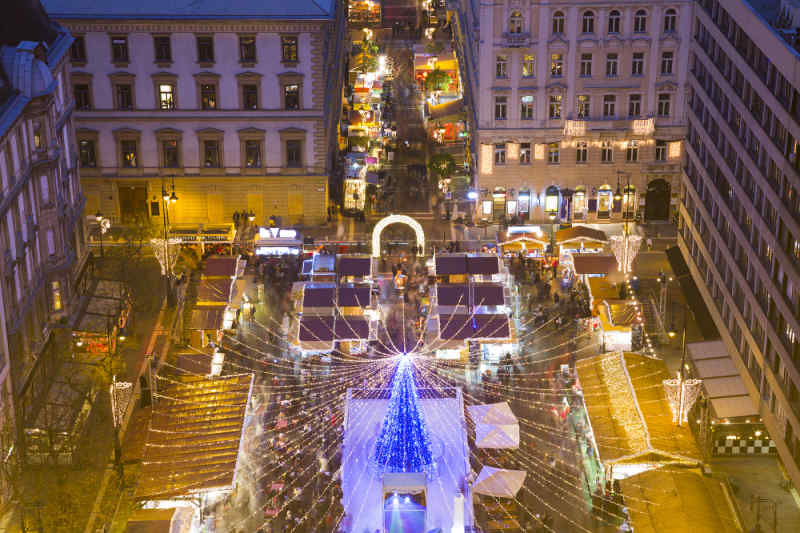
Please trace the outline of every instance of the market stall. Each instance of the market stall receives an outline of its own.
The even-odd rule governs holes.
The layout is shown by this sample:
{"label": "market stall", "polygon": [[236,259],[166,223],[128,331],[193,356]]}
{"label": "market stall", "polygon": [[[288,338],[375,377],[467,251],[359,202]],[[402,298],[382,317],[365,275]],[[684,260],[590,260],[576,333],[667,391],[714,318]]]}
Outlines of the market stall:
{"label": "market stall", "polygon": [[87,304],[79,318],[72,334],[76,354],[83,354],[90,359],[105,354],[115,352],[120,335],[124,336],[131,309],[131,300],[126,286],[123,282],[108,280],[98,280],[92,288],[92,292]]}
{"label": "market stall", "polygon": [[283,228],[272,227],[268,228],[264,227],[260,227],[256,236],[255,247],[255,254],[259,256],[272,256],[299,255],[303,245],[302,239],[300,239],[296,230]]}
{"label": "market stall", "polygon": [[527,257],[539,259],[544,259],[545,251],[549,243],[546,240],[543,235],[532,233],[516,233],[508,236],[507,240],[499,243],[505,256],[515,255],[521,253]]}
{"label": "market stall", "polygon": [[608,241],[607,235],[603,231],[580,225],[576,225],[571,227],[557,230],[555,237],[556,244],[558,245],[562,254],[566,252],[577,253],[595,253],[602,252]]}
{"label": "market stall", "polygon": [[679,426],[673,423],[673,415],[664,387],[663,381],[670,378],[664,361],[636,353],[616,352],[596,356],[578,361],[576,365],[579,386],[582,393],[588,428],[587,440],[593,444],[588,451],[596,456],[605,472],[605,479],[588,480],[591,486],[604,486],[606,480],[621,479],[665,465],[698,466],[703,459],[688,424]]}

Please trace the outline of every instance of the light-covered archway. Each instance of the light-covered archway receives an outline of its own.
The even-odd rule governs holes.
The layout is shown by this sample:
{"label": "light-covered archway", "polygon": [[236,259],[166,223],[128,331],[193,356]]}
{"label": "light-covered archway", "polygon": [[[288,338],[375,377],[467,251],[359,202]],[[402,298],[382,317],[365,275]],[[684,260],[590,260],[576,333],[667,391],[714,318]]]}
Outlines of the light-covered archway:
{"label": "light-covered archway", "polygon": [[389,215],[378,222],[375,227],[372,234],[372,256],[378,258],[381,256],[380,239],[382,232],[387,226],[397,223],[405,224],[413,229],[415,233],[418,248],[424,253],[425,247],[425,240],[423,228],[415,219],[405,215]]}

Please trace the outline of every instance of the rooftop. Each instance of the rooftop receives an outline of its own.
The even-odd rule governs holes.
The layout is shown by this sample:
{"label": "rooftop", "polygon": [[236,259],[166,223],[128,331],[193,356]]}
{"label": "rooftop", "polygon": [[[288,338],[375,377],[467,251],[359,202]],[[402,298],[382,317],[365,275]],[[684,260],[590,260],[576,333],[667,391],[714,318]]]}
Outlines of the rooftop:
{"label": "rooftop", "polygon": [[44,7],[52,17],[62,19],[236,19],[320,19],[333,18],[338,0],[229,0],[222,2],[215,0],[139,0],[135,2],[121,2],[117,0],[43,0]]}

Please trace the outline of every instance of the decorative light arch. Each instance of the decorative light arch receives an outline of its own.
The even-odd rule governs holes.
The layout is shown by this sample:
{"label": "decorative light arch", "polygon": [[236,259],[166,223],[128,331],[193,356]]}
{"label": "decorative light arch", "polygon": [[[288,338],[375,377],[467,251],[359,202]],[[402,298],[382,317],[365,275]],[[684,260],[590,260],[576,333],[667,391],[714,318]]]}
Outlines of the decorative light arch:
{"label": "decorative light arch", "polygon": [[424,252],[425,248],[425,238],[423,229],[419,223],[414,219],[405,215],[389,215],[378,222],[375,227],[372,234],[372,256],[378,259],[381,255],[380,244],[380,238],[383,230],[388,226],[392,224],[399,223],[405,224],[413,229],[415,233],[418,248]]}

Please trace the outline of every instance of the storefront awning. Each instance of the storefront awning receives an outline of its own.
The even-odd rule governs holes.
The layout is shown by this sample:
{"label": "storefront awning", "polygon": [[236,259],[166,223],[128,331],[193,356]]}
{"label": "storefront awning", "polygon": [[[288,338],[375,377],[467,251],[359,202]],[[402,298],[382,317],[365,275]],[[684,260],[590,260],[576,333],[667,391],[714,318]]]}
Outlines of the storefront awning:
{"label": "storefront awning", "polygon": [[706,396],[709,400],[715,417],[720,420],[758,416],[758,410],[748,393],[747,388],[739,373],[738,369],[729,354],[722,340],[687,343],[686,349],[688,357],[692,364],[694,374],[703,380],[703,386]]}

